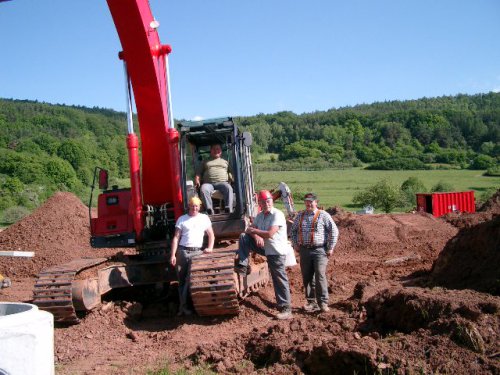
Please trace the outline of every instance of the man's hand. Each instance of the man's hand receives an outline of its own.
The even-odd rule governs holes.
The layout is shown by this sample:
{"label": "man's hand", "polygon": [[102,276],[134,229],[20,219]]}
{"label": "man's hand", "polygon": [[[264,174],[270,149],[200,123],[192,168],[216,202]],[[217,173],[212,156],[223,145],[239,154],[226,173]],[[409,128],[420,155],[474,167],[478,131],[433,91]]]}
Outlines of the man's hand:
{"label": "man's hand", "polygon": [[255,241],[257,246],[260,248],[264,248],[264,239],[258,235],[254,234],[253,237]]}
{"label": "man's hand", "polygon": [[173,256],[170,260],[170,263],[174,268],[176,264],[176,258],[174,257]]}
{"label": "man's hand", "polygon": [[207,247],[206,249],[205,247],[204,253],[211,253],[213,252],[213,248]]}
{"label": "man's hand", "polygon": [[326,255],[329,257],[333,255],[333,249],[328,250],[326,251]]}

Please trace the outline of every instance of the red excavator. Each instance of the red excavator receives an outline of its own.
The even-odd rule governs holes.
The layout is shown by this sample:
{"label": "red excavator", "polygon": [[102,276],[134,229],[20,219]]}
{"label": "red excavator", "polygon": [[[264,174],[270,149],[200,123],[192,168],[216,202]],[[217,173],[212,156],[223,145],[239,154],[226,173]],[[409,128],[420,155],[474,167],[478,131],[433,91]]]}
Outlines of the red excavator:
{"label": "red excavator", "polygon": [[[94,248],[124,247],[135,248],[132,255],[122,255],[111,258],[78,259],[65,264],[45,269],[38,275],[34,289],[33,302],[41,308],[54,314],[56,322],[79,323],[77,311],[88,311],[100,305],[102,296],[114,290],[144,289],[151,291],[165,290],[177,277],[169,263],[170,242],[174,232],[176,219],[187,211],[187,200],[196,193],[193,183],[195,169],[209,153],[210,144],[218,143],[222,146],[224,158],[230,162],[233,172],[234,206],[230,213],[215,207],[224,207],[221,195],[213,194],[214,212],[211,218],[217,240],[234,239],[246,229],[257,208],[255,198],[250,146],[253,139],[248,132],[240,132],[231,117],[194,122],[184,121],[174,125],[169,87],[168,56],[172,47],[161,44],[158,34],[159,23],[152,15],[148,0],[107,0],[123,49],[118,55],[124,65],[127,100],[127,144],[130,173],[130,188],[108,187],[108,171],[96,167],[92,192],[97,183],[101,191],[97,199],[97,217],[92,216],[92,193],[89,205],[91,243]],[[220,247],[211,254],[205,254],[193,260],[189,280],[194,307],[199,315],[237,314],[239,310],[238,299],[266,284],[269,279],[267,264],[263,262],[252,267],[252,273],[245,278],[234,273],[234,247]],[[293,209],[290,191],[283,183],[274,196],[283,198],[287,209]],[[132,89],[135,102],[141,139],[135,134],[132,110]]]}

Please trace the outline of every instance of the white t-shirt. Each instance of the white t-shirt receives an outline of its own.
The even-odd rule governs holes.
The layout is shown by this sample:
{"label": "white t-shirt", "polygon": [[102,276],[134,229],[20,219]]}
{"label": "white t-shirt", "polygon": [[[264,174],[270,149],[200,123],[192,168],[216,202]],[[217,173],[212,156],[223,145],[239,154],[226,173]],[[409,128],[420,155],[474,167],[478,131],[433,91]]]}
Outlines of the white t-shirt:
{"label": "white t-shirt", "polygon": [[179,217],[176,223],[176,228],[181,231],[181,235],[179,245],[187,247],[202,247],[204,235],[206,230],[210,228],[212,224],[209,218],[206,214],[199,213],[194,216],[189,216],[189,214],[186,214]]}

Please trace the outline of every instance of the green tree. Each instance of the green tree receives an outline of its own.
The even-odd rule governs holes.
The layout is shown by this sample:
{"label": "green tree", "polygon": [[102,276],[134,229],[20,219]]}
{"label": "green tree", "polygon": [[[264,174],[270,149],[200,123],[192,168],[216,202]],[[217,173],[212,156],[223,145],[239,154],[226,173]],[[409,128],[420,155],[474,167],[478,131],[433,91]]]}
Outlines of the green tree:
{"label": "green tree", "polygon": [[404,197],[399,187],[393,184],[388,179],[383,179],[361,192],[355,194],[353,198],[353,203],[364,206],[369,205],[382,210],[387,213],[392,212],[397,207],[403,206],[405,202]]}
{"label": "green tree", "polygon": [[411,176],[402,183],[401,188],[405,201],[405,207],[412,207],[415,203],[416,197],[416,193],[423,193],[427,191],[427,190],[422,181],[417,178],[418,177]]}
{"label": "green tree", "polygon": [[48,161],[45,165],[45,171],[47,175],[51,180],[53,182],[57,184],[62,184],[69,188],[75,187],[76,183],[76,175],[75,171],[69,163],[65,160],[56,157]]}
{"label": "green tree", "polygon": [[1,186],[2,186],[2,192],[8,193],[13,195],[16,194],[20,194],[24,189],[24,185],[22,181],[19,178],[15,177],[7,177]]}
{"label": "green tree", "polygon": [[481,154],[474,157],[474,158],[470,166],[469,165],[469,169],[480,170],[487,169],[493,167],[497,164],[496,160],[490,156]]}
{"label": "green tree", "polygon": [[7,208],[3,213],[2,218],[2,222],[5,224],[12,224],[18,221],[29,214],[30,210],[25,207],[21,206],[14,206]]}
{"label": "green tree", "polygon": [[431,192],[450,192],[455,190],[455,189],[452,184],[449,183],[444,181],[438,181],[438,183],[431,188]]}
{"label": "green tree", "polygon": [[54,155],[57,151],[58,148],[60,144],[59,140],[53,136],[48,134],[39,134],[34,140],[34,142],[38,144],[40,148],[50,155]]}
{"label": "green tree", "polygon": [[67,140],[60,145],[57,150],[57,155],[61,158],[69,162],[75,170],[79,169],[88,160],[89,156],[85,148],[76,141],[72,140]]}

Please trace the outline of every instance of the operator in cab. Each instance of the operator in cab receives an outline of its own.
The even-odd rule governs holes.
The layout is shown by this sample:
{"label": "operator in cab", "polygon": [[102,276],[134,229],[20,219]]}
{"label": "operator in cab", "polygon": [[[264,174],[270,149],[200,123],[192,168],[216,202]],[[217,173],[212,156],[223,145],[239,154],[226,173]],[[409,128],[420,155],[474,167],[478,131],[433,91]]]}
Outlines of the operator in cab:
{"label": "operator in cab", "polygon": [[[215,238],[210,219],[207,215],[200,213],[201,201],[198,197],[192,197],[189,201],[189,209],[188,213],[179,217],[175,226],[175,233],[171,243],[171,251],[170,262],[172,266],[176,268],[178,278],[179,298],[180,302],[178,316],[191,315],[192,312],[188,305],[189,299],[189,283],[187,279],[190,263],[192,258],[205,253],[212,253]],[[208,246],[203,250],[202,248],[205,232],[208,237]]]}
{"label": "operator in cab", "polygon": [[196,188],[199,188],[201,183],[200,193],[202,201],[207,213],[210,215],[214,214],[212,199],[212,194],[216,189],[222,193],[225,205],[225,213],[232,213],[233,209],[233,190],[231,185],[232,179],[231,169],[228,161],[222,158],[222,148],[220,144],[213,144],[210,148],[210,158],[203,161],[196,173],[194,182]]}

